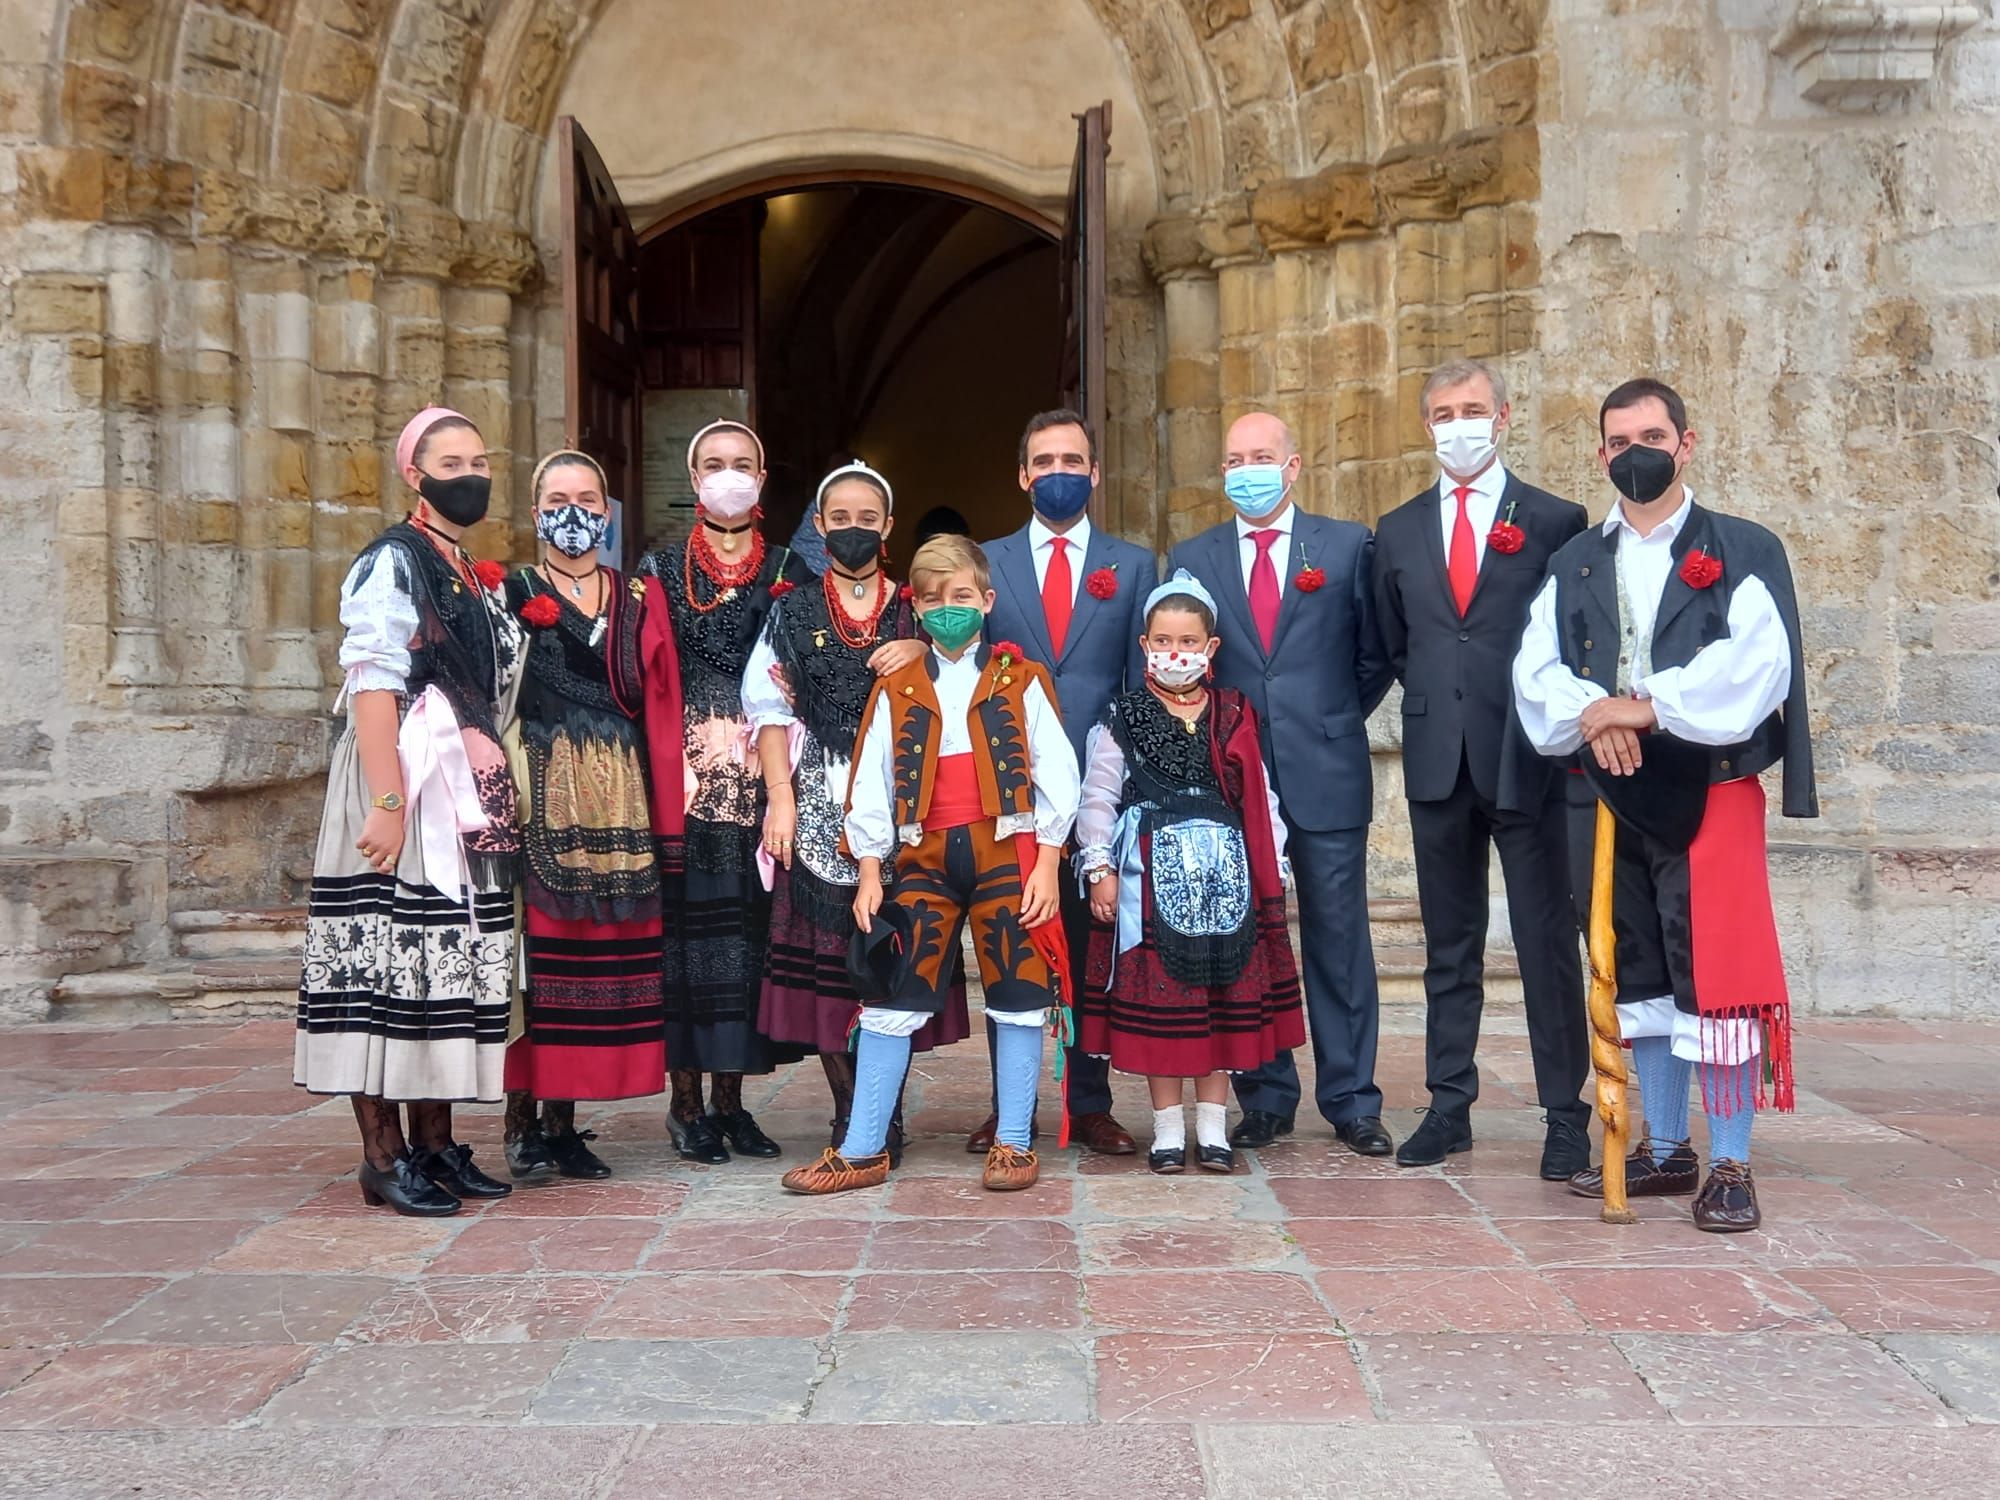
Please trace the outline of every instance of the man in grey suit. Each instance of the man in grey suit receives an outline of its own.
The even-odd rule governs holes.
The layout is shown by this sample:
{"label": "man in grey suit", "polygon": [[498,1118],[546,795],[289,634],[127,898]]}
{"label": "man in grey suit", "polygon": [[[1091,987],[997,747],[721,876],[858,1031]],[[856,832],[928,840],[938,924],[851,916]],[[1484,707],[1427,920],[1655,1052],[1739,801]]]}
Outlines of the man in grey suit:
{"label": "man in grey suit", "polygon": [[[1303,981],[1316,1069],[1316,1105],[1344,1143],[1361,1155],[1387,1156],[1395,1147],[1380,1119],[1382,1096],[1374,1081],[1379,1003],[1367,912],[1366,839],[1372,812],[1372,776],[1365,722],[1390,685],[1391,670],[1378,626],[1372,583],[1372,537],[1364,525],[1299,512],[1291,497],[1303,463],[1290,429],[1271,413],[1250,413],[1230,426],[1225,445],[1224,488],[1237,515],[1175,547],[1166,568],[1186,568],[1202,580],[1221,605],[1215,680],[1248,696],[1255,709],[1274,790],[1286,821],[1301,924]],[[1290,1053],[1235,1081],[1244,1116],[1229,1138],[1234,1145],[1257,1148],[1291,1132],[1301,1087]]]}
{"label": "man in grey suit", "polygon": [[[1100,477],[1093,435],[1086,420],[1072,410],[1054,410],[1031,418],[1020,443],[1018,481],[1031,500],[1032,516],[1021,530],[986,544],[996,601],[986,623],[987,642],[1010,639],[1051,670],[1063,723],[1081,763],[1087,736],[1113,698],[1143,681],[1143,605],[1158,579],[1153,553],[1094,527],[1087,511]],[[1136,1151],[1134,1140],[1112,1117],[1108,1062],[1073,1048],[1066,1052],[1073,1133],[1094,1152],[1122,1155]],[[1059,885],[1073,974],[1081,984],[1090,923],[1087,904],[1067,873]],[[996,1119],[990,1118],[968,1141],[968,1151],[983,1153],[990,1146]]]}

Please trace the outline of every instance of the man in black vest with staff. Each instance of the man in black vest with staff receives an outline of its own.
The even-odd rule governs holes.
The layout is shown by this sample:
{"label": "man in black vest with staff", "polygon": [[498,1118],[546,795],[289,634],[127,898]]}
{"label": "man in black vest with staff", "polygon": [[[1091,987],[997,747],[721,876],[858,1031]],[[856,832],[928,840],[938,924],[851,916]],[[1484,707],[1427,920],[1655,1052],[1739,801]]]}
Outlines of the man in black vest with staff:
{"label": "man in black vest with staff", "polygon": [[1424,1121],[1396,1152],[1399,1166],[1432,1165],[1472,1145],[1470,1109],[1479,1092],[1475,1054],[1482,1013],[1490,851],[1499,851],[1521,977],[1538,1099],[1548,1124],[1539,1175],[1562,1182],[1589,1164],[1588,1107],[1579,1097],[1590,1064],[1579,949],[1569,888],[1564,777],[1523,739],[1513,717],[1507,673],[1551,555],[1587,525],[1583,507],[1530,485],[1504,468],[1498,447],[1512,414],[1503,377],[1482,363],[1462,360],[1439,367],[1427,380],[1420,400],[1442,473],[1437,483],[1383,517],[1377,528],[1374,583],[1383,639],[1402,684],[1402,755],[1426,948],[1426,1080],[1432,1101]]}

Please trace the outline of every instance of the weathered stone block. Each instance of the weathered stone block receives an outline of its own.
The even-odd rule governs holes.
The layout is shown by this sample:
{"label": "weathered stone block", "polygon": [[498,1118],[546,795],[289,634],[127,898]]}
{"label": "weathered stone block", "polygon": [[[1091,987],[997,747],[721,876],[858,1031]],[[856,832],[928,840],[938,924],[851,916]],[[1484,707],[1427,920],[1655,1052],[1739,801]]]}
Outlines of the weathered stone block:
{"label": "weathered stone block", "polygon": [[105,320],[104,288],[101,282],[90,278],[45,274],[30,274],[16,282],[13,289],[12,322],[16,334],[102,333]]}
{"label": "weathered stone block", "polygon": [[374,83],[377,63],[374,50],[336,32],[323,30],[312,35],[304,64],[299,71],[297,86],[305,94],[345,109],[359,105],[366,99]]}
{"label": "weathered stone block", "polygon": [[291,96],[283,102],[284,117],[278,143],[278,162],[286,179],[299,185],[345,192],[357,187],[362,160],[362,127],[355,118],[313,99]]}
{"label": "weathered stone block", "polygon": [[1477,125],[1517,126],[1531,124],[1538,116],[1543,75],[1540,60],[1532,55],[1504,60],[1478,73],[1473,80],[1471,122]]}
{"label": "weathered stone block", "polygon": [[1300,126],[1311,162],[1320,165],[1373,161],[1379,151],[1370,133],[1371,88],[1365,77],[1351,77],[1322,84],[1300,103]]}
{"label": "weathered stone block", "polygon": [[145,90],[141,81],[129,74],[80,63],[71,63],[64,72],[63,111],[71,138],[80,144],[122,149],[132,146],[137,138]]}

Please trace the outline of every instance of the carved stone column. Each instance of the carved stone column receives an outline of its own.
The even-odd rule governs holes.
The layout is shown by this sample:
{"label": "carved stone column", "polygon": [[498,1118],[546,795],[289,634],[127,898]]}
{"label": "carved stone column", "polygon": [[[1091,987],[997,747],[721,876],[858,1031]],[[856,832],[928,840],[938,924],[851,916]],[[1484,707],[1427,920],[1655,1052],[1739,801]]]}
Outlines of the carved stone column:
{"label": "carved stone column", "polygon": [[1146,265],[1162,286],[1166,340],[1161,403],[1164,419],[1166,503],[1160,534],[1154,539],[1162,551],[1213,522],[1219,512],[1219,471],[1221,448],[1220,327],[1217,278],[1205,255],[1199,224],[1191,215],[1170,215],[1154,220],[1145,233]]}

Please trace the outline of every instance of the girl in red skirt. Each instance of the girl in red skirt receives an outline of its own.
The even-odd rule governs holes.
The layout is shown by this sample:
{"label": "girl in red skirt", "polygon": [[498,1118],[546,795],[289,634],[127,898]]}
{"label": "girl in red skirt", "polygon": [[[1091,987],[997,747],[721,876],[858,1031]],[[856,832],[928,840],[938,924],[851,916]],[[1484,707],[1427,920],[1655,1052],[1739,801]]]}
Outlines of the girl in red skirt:
{"label": "girl in red skirt", "polygon": [[1183,569],[1148,596],[1145,620],[1146,685],[1115,699],[1089,737],[1075,858],[1094,919],[1078,1044],[1122,1072],[1146,1074],[1155,1116],[1149,1166],[1157,1173],[1178,1173],[1187,1165],[1182,1080],[1195,1080],[1197,1164],[1215,1172],[1234,1170],[1226,1133],[1227,1074],[1255,1068],[1306,1040],[1296,963],[1289,940],[1284,889],[1284,824],[1266,782],[1254,712],[1242,694],[1205,683],[1216,649],[1215,602],[1200,582]]}

